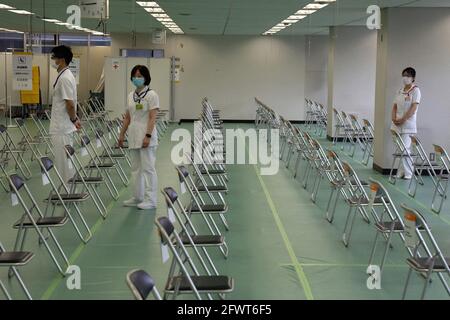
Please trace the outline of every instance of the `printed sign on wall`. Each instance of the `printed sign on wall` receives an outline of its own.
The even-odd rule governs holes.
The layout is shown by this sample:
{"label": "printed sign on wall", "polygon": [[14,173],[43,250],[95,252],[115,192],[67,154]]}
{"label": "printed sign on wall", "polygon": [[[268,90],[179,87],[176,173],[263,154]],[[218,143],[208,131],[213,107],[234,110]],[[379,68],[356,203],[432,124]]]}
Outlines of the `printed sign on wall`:
{"label": "printed sign on wall", "polygon": [[74,57],[69,65],[69,68],[74,76],[76,80],[77,85],[79,84],[80,74],[80,58],[78,57]]}
{"label": "printed sign on wall", "polygon": [[12,57],[13,79],[13,90],[33,90],[32,73],[32,57],[33,57],[31,53],[23,53],[15,52]]}

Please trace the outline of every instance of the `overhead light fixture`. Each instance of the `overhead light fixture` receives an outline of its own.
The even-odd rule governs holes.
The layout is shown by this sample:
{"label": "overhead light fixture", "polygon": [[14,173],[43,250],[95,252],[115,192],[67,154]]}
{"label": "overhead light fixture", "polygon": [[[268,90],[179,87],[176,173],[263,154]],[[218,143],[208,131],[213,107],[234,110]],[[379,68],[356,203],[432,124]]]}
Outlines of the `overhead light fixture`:
{"label": "overhead light fixture", "polygon": [[183,30],[181,29],[159,5],[156,1],[136,1],[136,3],[149,13],[164,26],[174,33],[179,34],[184,34]]}
{"label": "overhead light fixture", "polygon": [[15,8],[5,4],[0,4],[0,9],[15,9]]}
{"label": "overhead light fixture", "polygon": [[324,8],[330,4],[336,2],[336,0],[316,0],[312,1],[301,9],[296,11],[295,13],[284,20],[280,23],[263,33],[263,35],[271,35],[275,34],[289,26],[290,26],[305,18],[306,16],[310,15],[323,8]]}
{"label": "overhead light fixture", "polygon": [[7,10],[10,12],[22,15],[34,15],[34,13],[24,10],[13,9],[9,9],[11,10]]}
{"label": "overhead light fixture", "polygon": [[42,19],[43,21],[51,23],[59,23],[60,21],[56,19],[49,19],[46,18]]}
{"label": "overhead light fixture", "polygon": [[4,28],[0,28],[0,31],[6,32],[17,33],[23,34],[24,32],[16,30]]}

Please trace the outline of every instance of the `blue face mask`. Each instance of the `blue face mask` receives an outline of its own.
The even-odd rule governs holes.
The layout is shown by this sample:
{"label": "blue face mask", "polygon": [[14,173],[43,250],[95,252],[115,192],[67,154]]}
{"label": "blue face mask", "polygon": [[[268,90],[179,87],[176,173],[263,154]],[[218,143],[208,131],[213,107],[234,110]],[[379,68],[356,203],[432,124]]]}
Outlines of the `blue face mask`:
{"label": "blue face mask", "polygon": [[138,88],[143,87],[145,83],[145,79],[144,78],[140,78],[134,77],[132,79],[133,84]]}

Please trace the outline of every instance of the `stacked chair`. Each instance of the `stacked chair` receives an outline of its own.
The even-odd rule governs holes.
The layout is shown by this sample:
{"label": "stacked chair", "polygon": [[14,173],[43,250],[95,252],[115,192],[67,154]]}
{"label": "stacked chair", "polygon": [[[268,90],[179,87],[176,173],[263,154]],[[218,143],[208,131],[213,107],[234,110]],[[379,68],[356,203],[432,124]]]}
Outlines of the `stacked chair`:
{"label": "stacked chair", "polygon": [[[48,122],[34,115],[29,120],[15,119],[19,136],[15,142],[7,127],[0,126],[0,181],[5,191],[10,193],[12,206],[19,206],[24,210],[12,227],[18,231],[14,246],[9,250],[0,243],[0,267],[7,267],[9,277],[16,278],[28,299],[33,298],[19,272],[20,268],[29,264],[37,253],[27,251],[27,243],[33,239],[26,236],[30,232],[36,232],[39,245],[43,246],[59,273],[64,276],[69,265],[66,251],[57,236],[55,230],[71,225],[75,231],[74,235],[83,243],[88,243],[92,236],[92,227],[88,223],[85,203],[91,202],[101,218],[107,219],[107,203],[118,199],[120,185],[127,187],[130,164],[128,149],[117,146],[118,136],[123,122],[119,119],[111,119],[102,99],[93,98],[78,105],[77,112],[84,127],[75,134],[74,146],[67,145],[65,149],[68,163],[74,174],[68,182],[64,182],[61,175],[53,164],[54,154],[52,142],[47,128]],[[140,272],[129,275],[130,286],[134,282],[136,291],[142,299],[152,291],[156,299],[159,295],[155,288],[142,287],[142,282],[149,283],[149,278]],[[158,113],[156,128],[161,139],[169,126],[166,110]],[[33,191],[28,185],[31,178],[42,180],[42,188]],[[0,278],[0,288],[7,299],[13,299],[4,283]],[[52,116],[46,111],[48,120]],[[29,166],[34,161],[37,165]]]}

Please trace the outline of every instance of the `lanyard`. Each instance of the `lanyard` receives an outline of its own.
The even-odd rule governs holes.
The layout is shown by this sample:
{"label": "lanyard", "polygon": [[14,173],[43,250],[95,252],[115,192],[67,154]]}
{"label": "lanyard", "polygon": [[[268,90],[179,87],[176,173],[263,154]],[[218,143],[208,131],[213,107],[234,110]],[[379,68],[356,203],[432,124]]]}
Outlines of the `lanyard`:
{"label": "lanyard", "polygon": [[134,102],[136,103],[140,103],[143,98],[145,98],[148,93],[151,89],[150,88],[146,88],[148,89],[144,92],[138,93],[134,92],[133,97]]}
{"label": "lanyard", "polygon": [[70,68],[68,67],[65,68],[59,73],[53,86],[53,88],[55,88],[61,75],[67,70]]}

